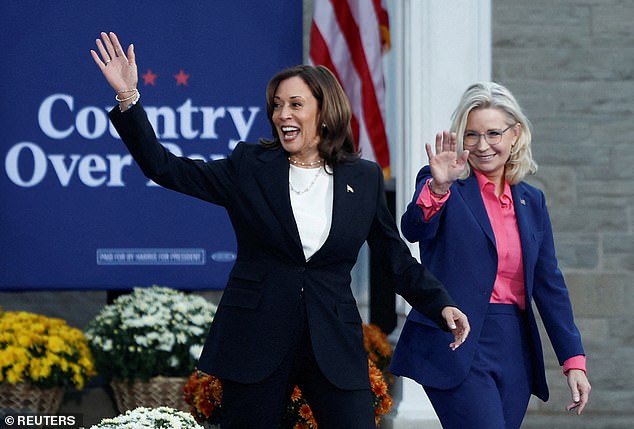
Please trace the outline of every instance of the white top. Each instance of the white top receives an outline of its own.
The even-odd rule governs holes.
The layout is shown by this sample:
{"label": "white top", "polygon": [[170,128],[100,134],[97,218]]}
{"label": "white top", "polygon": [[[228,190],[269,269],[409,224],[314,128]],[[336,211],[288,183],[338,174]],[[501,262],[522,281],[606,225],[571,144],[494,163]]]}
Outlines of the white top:
{"label": "white top", "polygon": [[314,168],[302,168],[289,164],[289,190],[292,209],[299,233],[306,261],[310,259],[313,255],[325,242],[329,234],[332,221],[333,197],[333,187],[334,179],[332,174],[326,173],[324,167]]}

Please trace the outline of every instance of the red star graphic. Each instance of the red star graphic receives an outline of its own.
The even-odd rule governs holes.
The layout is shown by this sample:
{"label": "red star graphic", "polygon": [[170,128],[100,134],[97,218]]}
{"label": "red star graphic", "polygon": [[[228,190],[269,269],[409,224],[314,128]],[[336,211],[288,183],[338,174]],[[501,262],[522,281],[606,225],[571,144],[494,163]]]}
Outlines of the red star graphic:
{"label": "red star graphic", "polygon": [[155,86],[156,84],[155,82],[158,75],[152,72],[151,69],[147,69],[149,70],[144,74],[142,76],[144,83],[145,86],[150,85]]}
{"label": "red star graphic", "polygon": [[191,75],[187,74],[181,69],[178,74],[174,75],[174,77],[176,80],[176,84],[177,86],[181,85],[188,86],[188,80],[190,76]]}

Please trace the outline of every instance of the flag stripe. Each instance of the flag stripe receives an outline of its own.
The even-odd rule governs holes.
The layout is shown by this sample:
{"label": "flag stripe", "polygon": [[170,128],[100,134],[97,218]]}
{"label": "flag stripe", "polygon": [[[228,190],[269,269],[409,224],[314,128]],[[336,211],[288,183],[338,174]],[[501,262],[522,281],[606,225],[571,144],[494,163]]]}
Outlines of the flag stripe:
{"label": "flag stripe", "polygon": [[[383,120],[379,107],[366,58],[363,44],[361,40],[359,28],[355,22],[347,2],[341,1],[333,1],[333,6],[335,11],[335,15],[343,32],[343,34],[351,51],[353,63],[361,80],[361,95],[365,122],[371,124],[377,124],[377,126],[372,126],[367,130],[372,142],[387,142]],[[375,152],[375,157],[380,161],[384,159],[387,145],[373,145]]]}
{"label": "flag stripe", "polygon": [[[323,45],[315,44],[325,49],[317,50],[311,57],[314,64],[323,64],[328,63],[332,66],[329,67],[338,78],[344,90],[348,95],[351,105],[354,119],[353,130],[358,147],[361,151],[364,158],[376,161],[375,151],[372,143],[368,137],[360,94],[361,94],[361,81],[354,68],[350,66],[349,59],[351,55],[343,38],[337,22],[334,18],[333,12],[329,2],[322,2],[320,5],[324,6],[323,13],[315,16],[315,30],[323,40]],[[327,32],[319,31],[320,25],[324,28],[328,28]]]}
{"label": "flag stripe", "polygon": [[[378,25],[375,25],[378,21],[374,8],[363,5],[358,1],[351,1],[350,5],[350,12],[354,21],[357,25],[363,51],[361,52],[365,57],[367,67],[370,73],[370,77],[374,87],[374,92],[383,91],[381,33]],[[373,23],[369,26],[367,23]]]}
{"label": "flag stripe", "polygon": [[[322,35],[319,31],[314,22],[311,24],[311,52],[314,50],[319,53],[319,64],[325,66],[331,71],[341,83],[342,81],[339,75],[330,55],[325,41]],[[352,115],[351,122],[351,127],[354,139],[357,145],[359,144],[359,124],[355,115]],[[311,53],[311,59],[313,56]]]}
{"label": "flag stripe", "polygon": [[387,13],[380,0],[315,0],[315,7],[311,32],[310,61],[314,64],[322,64],[332,70],[341,83],[350,100],[353,114],[353,133],[364,158],[376,160],[385,171],[389,171],[389,151],[384,119],[385,90],[382,69],[382,53],[389,43],[389,35]]}
{"label": "flag stripe", "polygon": [[326,33],[321,33],[324,39],[326,47],[330,47],[330,50],[318,51],[314,58],[318,58],[320,54],[329,55],[332,60],[333,70],[336,70],[345,91],[349,96],[352,107],[353,114],[359,124],[357,129],[358,133],[357,142],[358,146],[361,151],[364,158],[376,161],[374,150],[373,146],[367,135],[360,94],[361,94],[361,84],[360,79],[355,69],[351,65],[350,60],[351,54],[343,37],[337,21],[334,17],[334,12],[329,1],[324,1],[319,4],[321,13],[316,13],[315,18],[315,22],[317,27],[321,26],[327,29]]}
{"label": "flag stripe", "polygon": [[373,0],[373,4],[378,20],[381,37],[382,51],[388,50],[391,46],[391,42],[389,32],[389,17],[384,2],[386,0]]}

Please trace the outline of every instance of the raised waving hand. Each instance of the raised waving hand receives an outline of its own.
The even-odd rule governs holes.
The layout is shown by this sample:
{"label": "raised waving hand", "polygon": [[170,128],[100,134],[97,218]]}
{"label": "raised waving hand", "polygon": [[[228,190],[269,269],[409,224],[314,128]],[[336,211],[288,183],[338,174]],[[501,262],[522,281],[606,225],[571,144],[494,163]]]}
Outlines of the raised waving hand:
{"label": "raised waving hand", "polygon": [[101,39],[97,39],[96,43],[99,54],[94,50],[90,50],[93,59],[102,72],[109,84],[117,93],[117,102],[123,100],[137,94],[138,74],[134,51],[134,47],[131,43],[127,50],[127,55],[124,51],[114,31],[109,33],[101,32]]}
{"label": "raised waving hand", "polygon": [[431,187],[434,193],[441,194],[447,193],[451,185],[460,175],[464,170],[468,159],[469,151],[465,149],[460,155],[456,153],[457,141],[456,132],[443,131],[436,134],[435,141],[435,153],[433,152],[430,144],[426,143],[425,146],[433,179],[433,183]]}

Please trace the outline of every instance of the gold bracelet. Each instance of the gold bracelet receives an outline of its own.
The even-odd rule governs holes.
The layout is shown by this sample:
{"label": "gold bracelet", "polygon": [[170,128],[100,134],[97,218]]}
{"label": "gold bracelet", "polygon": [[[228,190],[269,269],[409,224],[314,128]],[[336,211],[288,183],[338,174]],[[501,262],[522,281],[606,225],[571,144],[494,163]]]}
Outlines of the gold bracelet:
{"label": "gold bracelet", "polygon": [[131,88],[133,89],[129,89],[117,91],[117,94],[125,93],[130,92],[136,92],[137,90],[137,88]]}
{"label": "gold bracelet", "polygon": [[137,94],[139,94],[138,90],[135,89],[133,94],[125,98],[121,99],[118,94],[115,96],[115,100],[120,103],[132,100],[135,98],[136,98]]}

